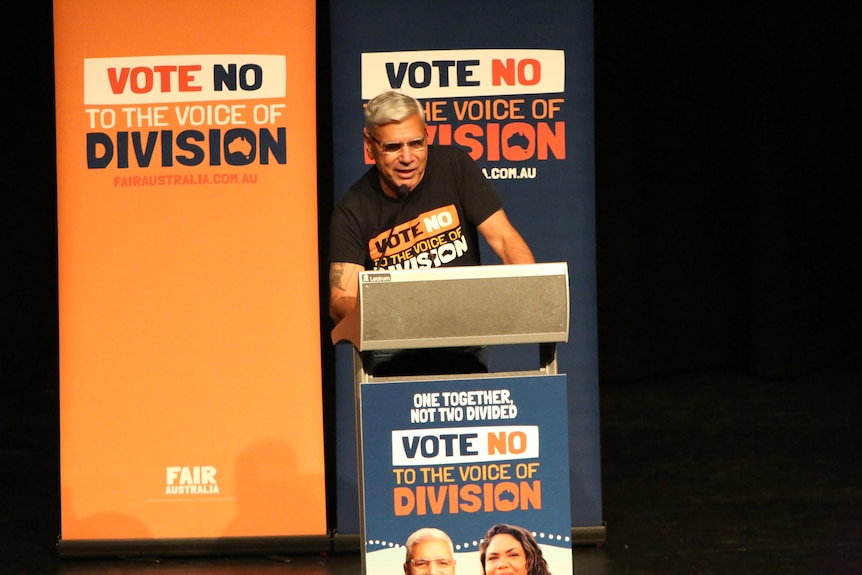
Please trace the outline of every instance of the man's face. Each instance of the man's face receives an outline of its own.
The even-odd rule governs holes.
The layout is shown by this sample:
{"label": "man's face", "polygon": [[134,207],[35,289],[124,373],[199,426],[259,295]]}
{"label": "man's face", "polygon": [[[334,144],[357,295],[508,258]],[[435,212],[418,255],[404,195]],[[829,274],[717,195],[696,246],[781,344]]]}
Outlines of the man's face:
{"label": "man's face", "polygon": [[451,553],[448,543],[444,541],[427,541],[414,544],[412,552],[412,560],[405,564],[405,575],[453,575],[455,572],[455,561]]}
{"label": "man's face", "polygon": [[420,150],[413,149],[408,145],[401,145],[397,152],[389,154],[385,153],[381,144],[403,144],[420,140],[424,142],[425,134],[424,125],[419,115],[415,114],[401,122],[385,124],[377,127],[375,135],[365,133],[365,146],[370,156],[374,158],[379,172],[383,188],[392,197],[397,197],[396,191],[404,184],[412,191],[424,177],[427,161],[428,150],[426,145]]}

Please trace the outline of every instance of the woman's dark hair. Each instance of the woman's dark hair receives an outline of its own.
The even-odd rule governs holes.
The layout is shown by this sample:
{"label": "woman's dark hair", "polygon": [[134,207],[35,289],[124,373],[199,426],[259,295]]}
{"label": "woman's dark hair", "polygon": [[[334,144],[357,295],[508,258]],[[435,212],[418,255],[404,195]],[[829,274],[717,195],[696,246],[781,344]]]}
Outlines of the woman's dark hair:
{"label": "woman's dark hair", "polygon": [[494,536],[501,534],[507,534],[512,536],[520,543],[524,550],[526,558],[527,568],[528,575],[551,575],[547,562],[544,558],[541,549],[532,534],[522,527],[505,524],[498,524],[493,526],[488,530],[480,544],[480,560],[482,565],[483,573],[485,572],[485,561],[487,548]]}

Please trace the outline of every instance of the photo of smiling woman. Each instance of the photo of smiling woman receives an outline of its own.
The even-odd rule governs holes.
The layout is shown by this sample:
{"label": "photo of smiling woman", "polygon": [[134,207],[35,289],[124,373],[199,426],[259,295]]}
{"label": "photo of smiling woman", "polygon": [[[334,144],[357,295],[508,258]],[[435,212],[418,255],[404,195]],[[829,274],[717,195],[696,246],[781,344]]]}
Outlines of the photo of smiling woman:
{"label": "photo of smiling woman", "polygon": [[524,528],[506,524],[498,524],[491,527],[485,535],[480,545],[480,559],[484,575],[551,575],[546,561],[543,556],[542,551],[532,534]]}

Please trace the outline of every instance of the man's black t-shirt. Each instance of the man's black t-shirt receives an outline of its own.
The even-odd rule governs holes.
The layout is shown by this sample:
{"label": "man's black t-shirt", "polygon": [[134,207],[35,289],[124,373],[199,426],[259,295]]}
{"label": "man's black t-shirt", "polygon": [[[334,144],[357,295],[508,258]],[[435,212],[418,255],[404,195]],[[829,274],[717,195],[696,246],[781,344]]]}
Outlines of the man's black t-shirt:
{"label": "man's black t-shirt", "polygon": [[446,146],[429,146],[426,172],[418,186],[402,199],[392,199],[383,192],[376,167],[371,167],[348,191],[335,208],[331,222],[329,261],[355,263],[367,269],[418,269],[445,266],[479,265],[480,259],[477,226],[503,206],[500,199],[479,168],[461,148]]}

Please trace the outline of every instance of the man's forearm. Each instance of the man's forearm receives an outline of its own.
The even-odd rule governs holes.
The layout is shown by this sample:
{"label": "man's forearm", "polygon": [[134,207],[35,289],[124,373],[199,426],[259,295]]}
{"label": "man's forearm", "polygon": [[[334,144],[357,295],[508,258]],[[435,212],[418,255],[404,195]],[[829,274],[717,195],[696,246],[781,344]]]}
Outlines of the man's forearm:
{"label": "man's forearm", "polygon": [[503,248],[504,255],[501,259],[507,264],[530,264],[535,263],[535,259],[529,247],[520,235],[516,235],[506,239]]}
{"label": "man's forearm", "polygon": [[330,296],[329,303],[329,312],[332,319],[338,324],[356,305],[358,293],[358,274],[362,267],[356,264],[340,262],[334,262],[330,264],[329,277]]}
{"label": "man's forearm", "polygon": [[504,211],[500,209],[479,225],[478,229],[494,252],[504,264],[530,264],[535,263],[535,259],[527,243],[509,221]]}

